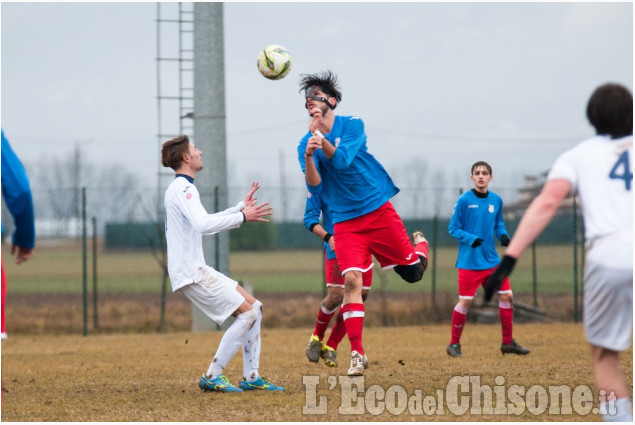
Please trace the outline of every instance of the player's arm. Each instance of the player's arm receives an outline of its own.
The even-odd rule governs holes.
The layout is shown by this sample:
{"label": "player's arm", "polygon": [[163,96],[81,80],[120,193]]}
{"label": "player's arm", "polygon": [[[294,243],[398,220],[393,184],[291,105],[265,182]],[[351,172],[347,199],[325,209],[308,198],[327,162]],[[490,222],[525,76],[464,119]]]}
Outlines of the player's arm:
{"label": "player's arm", "polygon": [[506,229],[503,219],[503,213],[502,215],[503,207],[503,203],[501,199],[495,219],[495,233],[497,237],[500,241],[502,246],[508,246],[510,242],[510,237]]}
{"label": "player's arm", "polygon": [[[453,214],[452,214],[448,228],[449,234],[460,242],[468,245],[476,247],[482,243],[482,239],[477,236],[470,233],[464,230],[463,215],[463,203],[457,201],[454,208]],[[480,243],[476,241],[480,239]]]}
{"label": "player's arm", "polygon": [[540,234],[552,219],[562,202],[567,196],[571,189],[571,183],[565,179],[554,179],[547,181],[538,197],[532,202],[523,216],[515,233],[507,249],[505,254],[514,258],[518,258],[524,251]]}
{"label": "player's arm", "polygon": [[310,191],[315,191],[321,184],[321,177],[317,169],[314,156],[318,149],[320,149],[322,145],[321,139],[317,136],[311,136],[308,141],[304,155],[305,165],[305,180]]}
{"label": "player's arm", "polygon": [[571,183],[565,179],[554,179],[547,181],[538,197],[532,202],[523,216],[516,231],[507,248],[501,263],[487,280],[484,286],[485,292],[484,298],[487,303],[492,297],[494,292],[499,289],[504,279],[510,275],[517,260],[524,251],[542,232],[548,224],[563,201],[571,190]]}
{"label": "player's arm", "polygon": [[15,229],[12,239],[11,255],[17,253],[16,263],[19,264],[29,259],[33,254],[35,243],[34,211],[31,191],[27,174],[22,164],[2,132],[1,139],[1,167],[2,171],[1,176],[2,195],[9,210],[14,219]]}
{"label": "player's arm", "polygon": [[[367,139],[365,134],[363,121],[358,117],[351,117],[347,124],[337,148],[331,144],[328,140],[323,139],[323,145],[328,147],[322,149],[335,168],[341,169],[349,167],[354,159],[365,144]],[[328,157],[327,149],[332,149],[332,154]]]}
{"label": "player's arm", "polygon": [[314,195],[307,198],[304,217],[304,224],[307,229],[325,242],[329,244],[330,248],[334,251],[334,244],[333,235],[324,228],[320,223],[320,217],[322,209],[322,204],[319,195]]}

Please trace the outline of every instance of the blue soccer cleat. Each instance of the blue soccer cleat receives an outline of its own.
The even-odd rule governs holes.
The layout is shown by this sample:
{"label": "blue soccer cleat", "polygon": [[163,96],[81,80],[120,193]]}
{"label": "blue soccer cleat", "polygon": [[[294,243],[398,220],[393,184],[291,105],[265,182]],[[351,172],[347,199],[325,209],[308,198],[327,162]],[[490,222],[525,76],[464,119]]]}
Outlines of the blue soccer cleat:
{"label": "blue soccer cleat", "polygon": [[263,377],[259,377],[255,381],[247,382],[249,381],[242,380],[240,384],[240,389],[245,390],[254,390],[279,391],[286,391],[285,387],[278,386],[273,384],[269,382]]}
{"label": "blue soccer cleat", "polygon": [[212,380],[208,378],[203,374],[199,382],[199,386],[202,390],[206,391],[229,392],[242,392],[242,389],[232,385],[226,377],[222,373]]}

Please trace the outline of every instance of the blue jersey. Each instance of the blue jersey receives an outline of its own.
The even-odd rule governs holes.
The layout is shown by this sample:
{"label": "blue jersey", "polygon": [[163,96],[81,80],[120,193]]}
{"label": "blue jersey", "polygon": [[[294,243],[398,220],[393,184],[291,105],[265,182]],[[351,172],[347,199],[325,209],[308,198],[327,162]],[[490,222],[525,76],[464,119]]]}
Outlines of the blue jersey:
{"label": "blue jersey", "polygon": [[[322,181],[318,186],[307,185],[310,193],[320,193],[324,201],[332,211],[334,224],[355,218],[371,212],[382,206],[399,191],[382,165],[368,152],[363,121],[357,116],[335,116],[334,124],[330,132],[323,136],[337,148],[331,159],[327,159],[322,150],[318,149],[312,157]],[[304,153],[311,133],[307,132],[298,145],[298,155],[301,168],[305,173]]]}
{"label": "blue jersey", "polygon": [[1,181],[2,195],[9,210],[14,219],[15,225],[15,229],[12,239],[12,244],[18,246],[30,249],[34,248],[35,244],[34,212],[31,192],[28,177],[22,164],[12,149],[2,130],[1,133]]}
{"label": "blue jersey", "polygon": [[[311,231],[311,226],[316,223],[320,224],[320,213],[322,216],[323,221],[322,226],[328,233],[334,234],[334,228],[332,214],[324,202],[323,204],[320,193],[314,194],[309,192],[307,196],[304,218],[304,224],[307,229]],[[336,257],[335,253],[331,250],[330,245],[326,242],[324,242],[324,247],[326,250],[328,259],[335,259]]]}
{"label": "blue jersey", "polygon": [[[501,259],[496,251],[494,235],[500,240],[503,235],[508,235],[502,218],[503,203],[501,197],[490,191],[484,195],[472,190],[461,195],[456,202],[449,226],[449,233],[459,241],[459,250],[456,267],[461,269],[476,270],[483,270],[491,268],[499,264]],[[472,248],[472,244],[478,238],[484,239],[479,247]]]}

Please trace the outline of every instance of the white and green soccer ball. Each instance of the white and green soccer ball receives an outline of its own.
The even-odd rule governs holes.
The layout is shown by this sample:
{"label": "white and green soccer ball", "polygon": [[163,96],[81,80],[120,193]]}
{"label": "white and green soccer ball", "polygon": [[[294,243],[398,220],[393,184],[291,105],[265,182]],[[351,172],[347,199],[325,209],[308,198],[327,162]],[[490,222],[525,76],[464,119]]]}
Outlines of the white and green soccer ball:
{"label": "white and green soccer ball", "polygon": [[265,77],[272,80],[276,80],[284,78],[289,72],[292,66],[292,60],[290,54],[283,46],[277,45],[269,45],[258,54],[257,64],[259,72]]}

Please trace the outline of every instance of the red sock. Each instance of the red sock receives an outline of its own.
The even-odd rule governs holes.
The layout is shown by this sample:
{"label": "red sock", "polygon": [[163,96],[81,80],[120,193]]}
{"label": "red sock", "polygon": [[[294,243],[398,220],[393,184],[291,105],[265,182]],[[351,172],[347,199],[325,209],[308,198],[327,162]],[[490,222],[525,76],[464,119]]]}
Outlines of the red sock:
{"label": "red sock", "polygon": [[330,312],[324,307],[321,302],[320,307],[318,312],[315,329],[313,334],[318,336],[318,337],[321,342],[324,337],[325,332],[329,324],[332,317],[337,310],[337,308]]}
{"label": "red sock", "polygon": [[461,336],[464,326],[466,322],[467,314],[467,309],[463,308],[458,302],[453,311],[452,319],[451,324],[451,338],[450,345],[455,344],[459,344]]}
{"label": "red sock", "polygon": [[337,315],[336,320],[326,345],[336,350],[339,344],[342,340],[346,334],[346,327],[343,318],[343,314],[341,307]]}
{"label": "red sock", "polygon": [[513,307],[512,303],[499,301],[499,316],[501,321],[502,343],[505,344],[512,344],[513,324]]}
{"label": "red sock", "polygon": [[351,351],[357,351],[360,355],[364,354],[362,343],[362,337],[363,323],[365,312],[363,303],[351,303],[343,305],[342,309],[344,322],[351,346]]}

